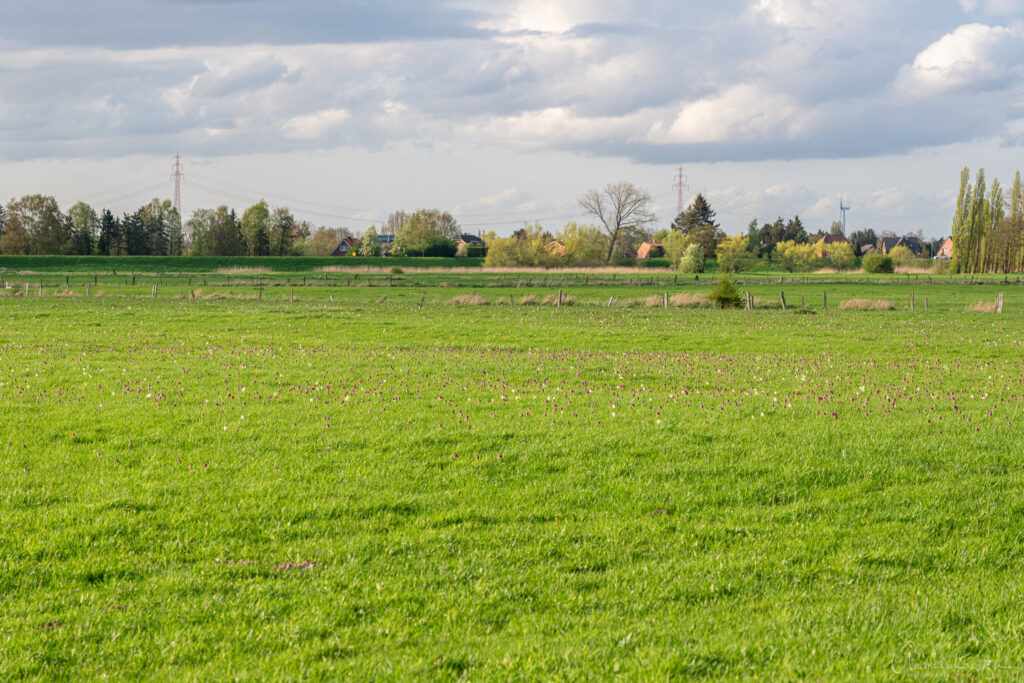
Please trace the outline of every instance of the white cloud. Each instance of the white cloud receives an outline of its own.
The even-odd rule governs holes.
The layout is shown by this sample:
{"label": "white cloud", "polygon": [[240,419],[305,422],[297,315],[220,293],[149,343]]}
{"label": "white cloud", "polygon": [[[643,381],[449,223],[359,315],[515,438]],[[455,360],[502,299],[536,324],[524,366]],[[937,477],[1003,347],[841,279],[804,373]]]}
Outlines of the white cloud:
{"label": "white cloud", "polygon": [[498,193],[482,197],[476,201],[478,206],[485,207],[492,207],[509,203],[521,198],[521,193],[518,189],[514,188],[507,188]]}
{"label": "white cloud", "polygon": [[1009,87],[1011,79],[1019,78],[1019,63],[1024,54],[1024,37],[1017,29],[973,23],[958,27],[918,53],[911,65],[902,67],[897,83],[901,90],[913,96],[927,97],[962,88],[988,89],[994,86]]}
{"label": "white cloud", "polygon": [[483,23],[483,27],[506,31],[533,31],[545,33],[563,33],[571,30],[580,24],[596,22],[613,21],[630,15],[630,10],[625,3],[602,0],[560,0],[556,3],[549,0],[515,0],[503,11],[496,12],[497,18]]}
{"label": "white cloud", "polygon": [[829,0],[758,0],[754,11],[765,16],[774,24],[789,28],[816,28],[835,16],[836,5]]}
{"label": "white cloud", "polygon": [[499,140],[516,147],[527,148],[543,148],[555,144],[572,147],[603,140],[628,138],[637,128],[637,122],[646,116],[642,113],[618,117],[614,116],[587,116],[575,114],[570,107],[552,107],[509,116],[491,117],[468,125],[462,130],[465,135],[484,140]]}
{"label": "white cloud", "polygon": [[282,127],[283,134],[288,138],[308,140],[318,138],[340,125],[350,118],[350,113],[344,109],[326,109],[312,114],[295,116],[286,121]]}
{"label": "white cloud", "polygon": [[744,84],[734,86],[719,94],[683,105],[674,121],[667,125],[663,121],[654,123],[646,139],[656,144],[693,144],[747,141],[772,137],[793,138],[807,125],[807,115],[797,103],[783,93],[775,92],[753,85]]}

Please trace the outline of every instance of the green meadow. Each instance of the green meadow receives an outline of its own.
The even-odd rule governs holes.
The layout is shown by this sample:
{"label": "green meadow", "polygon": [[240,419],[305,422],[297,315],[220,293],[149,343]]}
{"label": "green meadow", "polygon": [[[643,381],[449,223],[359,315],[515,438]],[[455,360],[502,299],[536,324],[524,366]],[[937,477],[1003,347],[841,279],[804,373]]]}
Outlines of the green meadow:
{"label": "green meadow", "polygon": [[[711,280],[628,274],[362,273],[307,271],[246,274],[152,271],[145,275],[65,269],[24,274],[10,267],[0,305],[0,679],[427,679],[431,680],[672,679],[1018,679],[1024,676],[1024,286],[1001,276],[974,282],[930,276],[736,275],[760,304],[752,311],[657,303],[710,290]],[[849,299],[891,302],[892,310],[838,310]],[[1003,314],[964,310],[1004,294]],[[564,305],[543,304],[562,290]]]}

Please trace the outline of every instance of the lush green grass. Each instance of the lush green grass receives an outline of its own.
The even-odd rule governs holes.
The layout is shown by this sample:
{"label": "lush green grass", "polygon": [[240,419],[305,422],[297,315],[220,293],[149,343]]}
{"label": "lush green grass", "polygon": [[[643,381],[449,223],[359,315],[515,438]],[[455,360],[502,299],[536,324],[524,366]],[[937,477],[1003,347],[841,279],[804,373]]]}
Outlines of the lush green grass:
{"label": "lush green grass", "polygon": [[[0,604],[0,678],[444,678],[501,679],[606,678],[882,678],[899,676],[1018,678],[1024,650],[1024,471],[1020,466],[1024,365],[1021,359],[1024,294],[1006,288],[1006,314],[963,314],[960,302],[989,296],[997,287],[935,285],[932,311],[786,313],[585,306],[581,299],[616,291],[636,297],[639,287],[581,287],[575,306],[452,306],[449,288],[433,287],[423,308],[412,287],[300,287],[294,304],[287,289],[222,288],[228,299],[149,299],[141,286],[101,297],[0,297]],[[906,285],[851,285],[844,295],[897,299]],[[492,298],[529,290],[493,288]]]}

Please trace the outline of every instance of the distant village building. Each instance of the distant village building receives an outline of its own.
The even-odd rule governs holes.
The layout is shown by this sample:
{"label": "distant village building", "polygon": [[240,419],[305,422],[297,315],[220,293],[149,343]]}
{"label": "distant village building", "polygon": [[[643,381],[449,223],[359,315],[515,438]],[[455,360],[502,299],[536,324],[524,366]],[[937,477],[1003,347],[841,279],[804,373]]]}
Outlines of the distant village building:
{"label": "distant village building", "polygon": [[482,247],[487,246],[485,242],[480,236],[469,234],[460,234],[454,241],[457,247],[464,244],[467,247]]}
{"label": "distant village building", "polygon": [[895,248],[899,246],[905,246],[913,253],[915,257],[919,257],[923,255],[925,251],[924,246],[920,239],[912,235],[906,235],[902,237],[884,237],[879,240],[879,249],[882,253],[887,255]]}
{"label": "distant village building", "polygon": [[637,259],[658,258],[664,256],[665,252],[663,244],[659,242],[646,242],[646,241],[641,244],[637,253]]}
{"label": "distant village building", "polygon": [[394,245],[395,235],[389,234],[378,234],[377,237],[380,249],[381,256],[391,256]]}
{"label": "distant village building", "polygon": [[843,243],[849,244],[849,240],[842,234],[828,234],[817,243],[817,255],[819,258],[823,258],[825,254],[825,247],[830,244]]}
{"label": "distant village building", "polygon": [[352,252],[358,249],[359,242],[356,238],[350,237],[343,237],[335,247],[330,254],[331,257],[347,256]]}
{"label": "distant village building", "polygon": [[934,258],[939,259],[952,259],[953,255],[953,242],[951,237],[947,237],[943,242]]}

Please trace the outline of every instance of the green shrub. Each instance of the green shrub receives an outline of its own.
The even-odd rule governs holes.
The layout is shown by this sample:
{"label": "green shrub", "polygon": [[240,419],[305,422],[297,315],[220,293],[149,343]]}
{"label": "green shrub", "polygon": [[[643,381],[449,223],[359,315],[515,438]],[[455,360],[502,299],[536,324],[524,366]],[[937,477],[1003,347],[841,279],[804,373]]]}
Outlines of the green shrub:
{"label": "green shrub", "polygon": [[880,253],[871,253],[862,258],[862,267],[866,273],[894,273],[894,268],[893,259]]}
{"label": "green shrub", "polygon": [[[436,236],[428,239],[420,248],[422,256],[429,257],[455,257],[457,248],[454,242],[447,238],[442,236]],[[409,255],[415,255],[414,251]]]}
{"label": "green shrub", "polygon": [[403,274],[404,272],[402,268],[397,266],[393,266],[395,267],[392,267],[390,272],[393,274],[400,275],[398,274]]}
{"label": "green shrub", "polygon": [[895,265],[902,266],[911,265],[915,257],[912,251],[908,247],[901,245],[895,247],[890,251],[889,256]]}
{"label": "green shrub", "polygon": [[716,285],[708,295],[708,297],[714,304],[716,308],[739,308],[742,304],[742,300],[740,294],[727,275],[721,277]]}
{"label": "green shrub", "polygon": [[704,271],[704,252],[702,247],[698,244],[691,244],[687,249],[684,255],[679,262],[679,268],[680,272],[689,273],[700,273]]}

